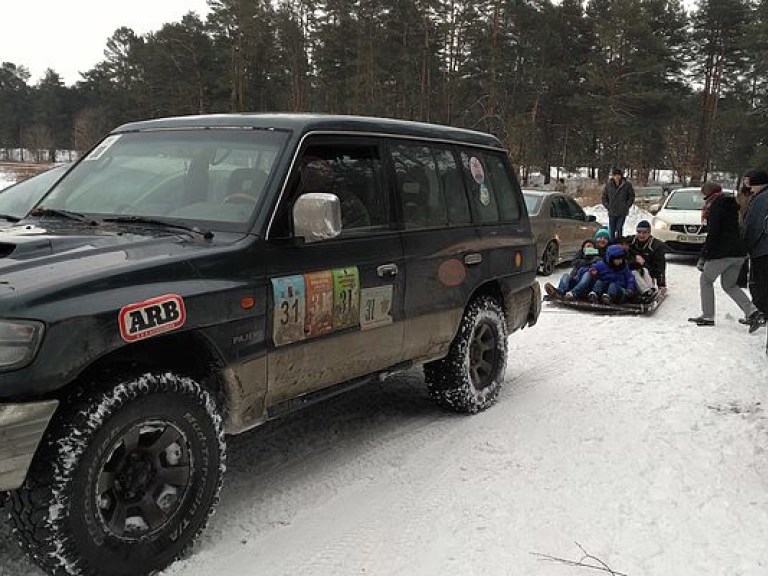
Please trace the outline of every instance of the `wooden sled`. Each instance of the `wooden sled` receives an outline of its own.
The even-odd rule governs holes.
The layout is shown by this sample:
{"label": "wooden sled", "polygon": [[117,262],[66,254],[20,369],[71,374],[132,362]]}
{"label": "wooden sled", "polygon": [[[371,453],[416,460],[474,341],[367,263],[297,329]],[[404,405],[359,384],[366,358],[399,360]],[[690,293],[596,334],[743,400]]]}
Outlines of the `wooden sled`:
{"label": "wooden sled", "polygon": [[656,294],[654,298],[646,302],[630,302],[622,304],[605,304],[601,302],[592,302],[588,300],[579,299],[569,300],[559,298],[555,299],[545,296],[544,300],[549,302],[553,306],[572,309],[589,311],[601,314],[618,315],[645,315],[652,314],[665,299],[668,293],[667,288],[661,288]]}

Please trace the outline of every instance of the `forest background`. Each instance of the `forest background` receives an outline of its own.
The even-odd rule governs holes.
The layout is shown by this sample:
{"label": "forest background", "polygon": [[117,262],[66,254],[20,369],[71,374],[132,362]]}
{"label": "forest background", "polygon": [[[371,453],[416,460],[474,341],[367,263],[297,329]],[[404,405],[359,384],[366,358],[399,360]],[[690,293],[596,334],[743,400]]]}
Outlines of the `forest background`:
{"label": "forest background", "polygon": [[3,62],[0,68],[0,159],[14,157],[14,151],[33,150],[37,161],[54,160],[56,150],[86,151],[111,128],[128,121],[172,115],[237,112],[311,112],[383,116],[453,125],[490,132],[501,138],[525,183],[532,170],[548,176],[553,165],[568,170],[587,167],[590,177],[604,179],[614,165],[629,168],[635,180],[645,183],[657,169],[673,170],[678,181],[696,183],[713,171],[739,174],[749,167],[768,167],[768,0],[701,0],[689,11],[677,0],[422,0],[209,0],[210,12],[204,20],[192,12],[143,36],[126,27],[117,29],[105,44],[104,58],[70,87],[50,68],[34,86],[23,63]]}

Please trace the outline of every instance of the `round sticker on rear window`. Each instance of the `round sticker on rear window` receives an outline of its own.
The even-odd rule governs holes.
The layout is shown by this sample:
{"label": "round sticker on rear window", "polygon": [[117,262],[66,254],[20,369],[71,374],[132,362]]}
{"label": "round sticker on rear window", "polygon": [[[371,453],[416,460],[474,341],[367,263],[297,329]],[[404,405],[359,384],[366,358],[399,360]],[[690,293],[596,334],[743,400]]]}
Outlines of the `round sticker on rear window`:
{"label": "round sticker on rear window", "polygon": [[479,196],[480,203],[484,206],[490,205],[491,199],[490,192],[487,186],[484,183],[480,185]]}
{"label": "round sticker on rear window", "polygon": [[470,170],[474,180],[479,184],[483,184],[485,177],[484,170],[481,161],[475,156],[471,157],[469,162]]}

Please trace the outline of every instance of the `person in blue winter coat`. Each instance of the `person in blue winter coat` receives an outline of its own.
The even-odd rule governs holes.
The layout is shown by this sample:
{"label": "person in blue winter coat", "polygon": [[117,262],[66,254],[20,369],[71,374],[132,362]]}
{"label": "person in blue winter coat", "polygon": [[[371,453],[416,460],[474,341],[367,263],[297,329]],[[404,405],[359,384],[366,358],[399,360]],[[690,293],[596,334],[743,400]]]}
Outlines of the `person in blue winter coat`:
{"label": "person in blue winter coat", "polygon": [[634,277],[627,264],[625,249],[619,244],[614,244],[607,247],[604,259],[593,264],[587,273],[583,275],[575,287],[564,296],[568,299],[580,298],[587,294],[591,301],[601,301],[605,304],[622,303],[632,300],[636,292],[636,285]]}

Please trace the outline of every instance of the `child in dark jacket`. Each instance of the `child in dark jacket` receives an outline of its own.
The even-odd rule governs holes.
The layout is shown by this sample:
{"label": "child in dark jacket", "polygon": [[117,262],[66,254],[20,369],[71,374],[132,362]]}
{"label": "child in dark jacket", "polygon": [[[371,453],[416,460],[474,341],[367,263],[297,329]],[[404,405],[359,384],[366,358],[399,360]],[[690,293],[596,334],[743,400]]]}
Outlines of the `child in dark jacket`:
{"label": "child in dark jacket", "polygon": [[595,246],[595,242],[591,239],[587,239],[582,244],[581,248],[572,262],[572,268],[570,272],[562,276],[557,287],[548,282],[544,286],[546,293],[552,298],[557,299],[561,298],[576,285],[583,274],[586,273],[590,266],[601,259],[600,253]]}

